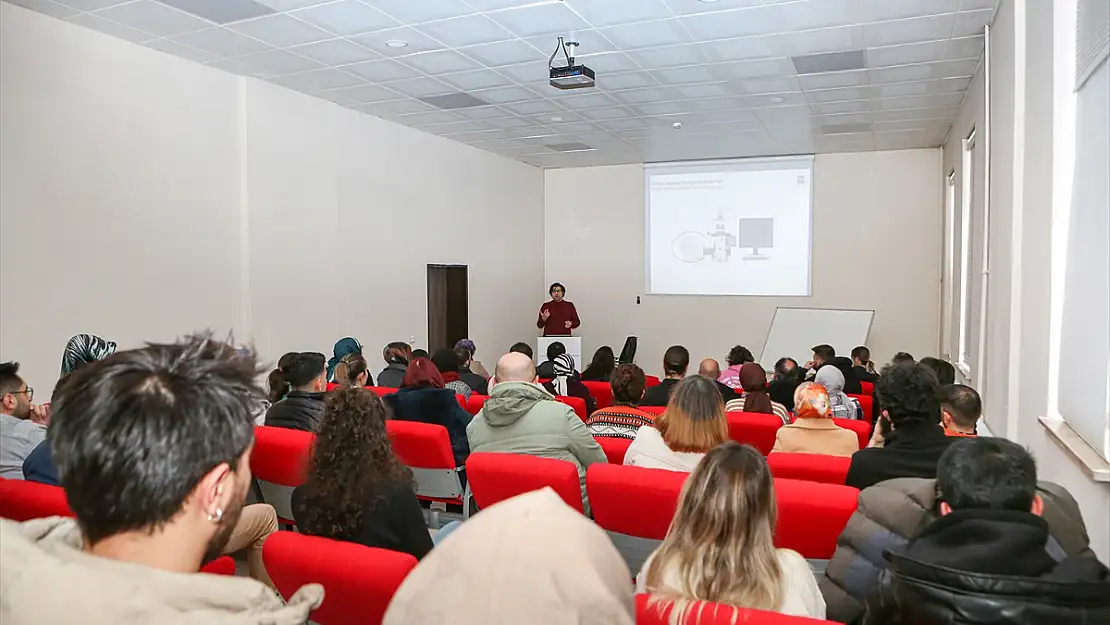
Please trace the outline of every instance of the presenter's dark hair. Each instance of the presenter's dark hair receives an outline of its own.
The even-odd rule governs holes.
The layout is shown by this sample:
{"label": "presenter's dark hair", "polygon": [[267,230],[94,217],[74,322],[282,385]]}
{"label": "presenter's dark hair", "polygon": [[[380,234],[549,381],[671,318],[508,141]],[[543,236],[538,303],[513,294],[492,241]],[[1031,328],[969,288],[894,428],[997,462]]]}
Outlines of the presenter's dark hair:
{"label": "presenter's dark hair", "polygon": [[566,288],[560,282],[556,282],[551,284],[549,288],[549,295],[551,295],[556,288],[561,288],[565,294]]}

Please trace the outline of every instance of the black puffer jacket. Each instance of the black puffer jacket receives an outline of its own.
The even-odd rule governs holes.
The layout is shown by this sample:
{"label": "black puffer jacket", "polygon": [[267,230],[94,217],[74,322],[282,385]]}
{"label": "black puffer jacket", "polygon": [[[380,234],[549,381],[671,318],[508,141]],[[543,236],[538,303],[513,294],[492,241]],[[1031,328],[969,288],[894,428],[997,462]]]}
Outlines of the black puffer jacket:
{"label": "black puffer jacket", "polygon": [[325,393],[316,393],[297,391],[291,391],[280,401],[274,404],[267,410],[264,424],[268,426],[279,427],[315,432],[318,424],[323,416],[325,405]]}

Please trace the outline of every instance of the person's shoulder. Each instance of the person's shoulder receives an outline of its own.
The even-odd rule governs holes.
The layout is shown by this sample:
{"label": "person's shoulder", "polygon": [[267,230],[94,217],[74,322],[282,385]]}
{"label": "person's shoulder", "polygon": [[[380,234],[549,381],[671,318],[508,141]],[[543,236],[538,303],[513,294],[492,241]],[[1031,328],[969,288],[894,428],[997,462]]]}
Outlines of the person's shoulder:
{"label": "person's shoulder", "polygon": [[776,553],[779,564],[784,569],[796,574],[801,571],[812,574],[807,560],[801,554],[794,550],[786,548],[777,548]]}

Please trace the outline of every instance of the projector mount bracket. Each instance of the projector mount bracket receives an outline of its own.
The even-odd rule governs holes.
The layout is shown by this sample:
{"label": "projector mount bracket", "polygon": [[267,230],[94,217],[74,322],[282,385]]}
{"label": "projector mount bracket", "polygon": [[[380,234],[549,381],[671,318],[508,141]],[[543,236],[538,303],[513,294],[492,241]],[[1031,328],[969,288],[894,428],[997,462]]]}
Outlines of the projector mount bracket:
{"label": "projector mount bracket", "polygon": [[557,49],[552,54],[549,59],[549,68],[554,68],[555,59],[559,52],[562,51],[567,62],[566,68],[574,66],[574,56],[569,52],[581,45],[576,41],[564,41],[564,39],[561,35],[558,39]]}

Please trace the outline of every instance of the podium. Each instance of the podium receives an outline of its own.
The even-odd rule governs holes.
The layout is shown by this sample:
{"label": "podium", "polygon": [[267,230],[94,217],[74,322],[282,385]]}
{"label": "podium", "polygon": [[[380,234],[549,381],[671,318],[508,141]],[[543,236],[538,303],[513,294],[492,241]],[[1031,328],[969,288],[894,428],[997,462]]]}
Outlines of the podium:
{"label": "podium", "polygon": [[537,338],[535,357],[537,364],[546,360],[547,349],[550,344],[556,342],[561,342],[566,348],[566,352],[574,359],[576,371],[582,372],[582,355],[581,338],[574,336],[549,336]]}

